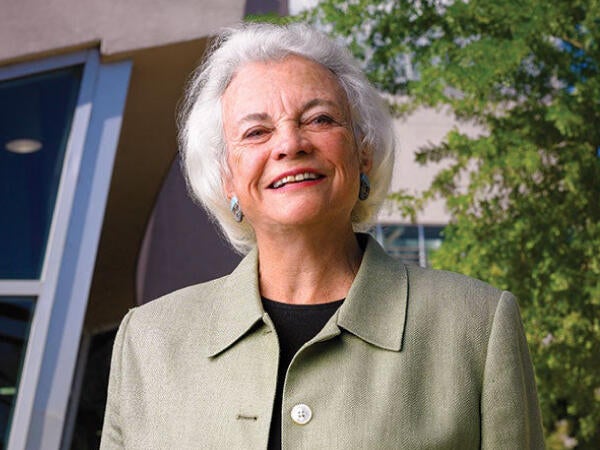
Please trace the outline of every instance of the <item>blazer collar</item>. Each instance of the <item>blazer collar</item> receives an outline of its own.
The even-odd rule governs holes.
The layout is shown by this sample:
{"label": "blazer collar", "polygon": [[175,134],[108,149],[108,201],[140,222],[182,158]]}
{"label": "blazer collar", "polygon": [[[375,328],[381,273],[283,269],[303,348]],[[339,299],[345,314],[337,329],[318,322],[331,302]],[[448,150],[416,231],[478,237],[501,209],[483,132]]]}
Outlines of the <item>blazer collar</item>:
{"label": "blazer collar", "polygon": [[361,265],[345,301],[339,311],[337,323],[340,327],[369,343],[389,350],[400,351],[402,347],[408,299],[408,282],[406,269],[403,264],[389,256],[385,252],[373,237],[369,236],[366,248]]}
{"label": "blazer collar", "polygon": [[[344,302],[335,317],[335,324],[369,343],[388,350],[400,351],[402,346],[408,298],[408,286],[407,273],[404,265],[387,255],[373,237],[369,236],[360,268]],[[258,279],[258,254],[256,248],[248,254],[231,274],[227,276],[219,293],[219,298],[215,298],[209,326],[211,331],[207,349],[208,356],[215,356],[234,344],[265,316],[260,295]],[[339,330],[331,329],[332,321],[322,330],[329,336],[339,334]],[[324,338],[322,332],[316,338],[320,340]]]}
{"label": "blazer collar", "polygon": [[260,294],[258,278],[258,252],[255,248],[245,256],[233,272],[226,277],[217,297],[213,303],[213,310],[209,320],[209,327],[211,331],[207,349],[208,356],[215,356],[228,348],[236,342],[254,326],[264,315]]}

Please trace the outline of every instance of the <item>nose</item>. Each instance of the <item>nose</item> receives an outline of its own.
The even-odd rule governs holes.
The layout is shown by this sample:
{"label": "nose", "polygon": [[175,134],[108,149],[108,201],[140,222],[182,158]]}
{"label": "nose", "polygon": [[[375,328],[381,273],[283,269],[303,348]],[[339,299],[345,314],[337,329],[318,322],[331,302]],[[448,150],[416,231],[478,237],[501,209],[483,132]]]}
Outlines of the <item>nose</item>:
{"label": "nose", "polygon": [[286,158],[291,158],[310,153],[311,149],[309,140],[304,135],[298,124],[291,121],[281,125],[281,126],[277,131],[277,137],[273,151],[273,158],[280,160]]}

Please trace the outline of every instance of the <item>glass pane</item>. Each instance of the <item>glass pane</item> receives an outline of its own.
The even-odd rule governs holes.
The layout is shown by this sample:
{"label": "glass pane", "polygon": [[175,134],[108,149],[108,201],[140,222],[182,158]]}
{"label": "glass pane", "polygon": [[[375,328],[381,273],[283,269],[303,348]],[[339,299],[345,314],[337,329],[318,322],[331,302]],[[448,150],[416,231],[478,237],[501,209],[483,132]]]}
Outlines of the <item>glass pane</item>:
{"label": "glass pane", "polygon": [[410,264],[419,264],[419,248],[418,227],[413,225],[383,225],[382,229],[384,240],[383,242],[386,252],[393,257]]}
{"label": "glass pane", "polygon": [[11,416],[16,399],[17,389],[28,337],[30,324],[35,304],[35,297],[0,297],[0,442],[2,449],[7,445]]}
{"label": "glass pane", "polygon": [[[381,230],[383,238],[383,244],[387,253],[405,263],[414,264],[419,264],[419,225],[382,225]],[[442,243],[443,239],[443,226],[435,226],[425,225],[423,228],[423,244],[425,252],[426,262],[428,264],[431,253],[438,249]]]}
{"label": "glass pane", "polygon": [[68,68],[0,82],[0,210],[0,279],[36,279],[40,277],[63,161],[65,149],[76,104],[82,70],[81,65]]}
{"label": "glass pane", "polygon": [[428,255],[432,252],[436,250],[441,246],[443,239],[443,226],[425,226],[424,229],[425,244],[427,251]]}

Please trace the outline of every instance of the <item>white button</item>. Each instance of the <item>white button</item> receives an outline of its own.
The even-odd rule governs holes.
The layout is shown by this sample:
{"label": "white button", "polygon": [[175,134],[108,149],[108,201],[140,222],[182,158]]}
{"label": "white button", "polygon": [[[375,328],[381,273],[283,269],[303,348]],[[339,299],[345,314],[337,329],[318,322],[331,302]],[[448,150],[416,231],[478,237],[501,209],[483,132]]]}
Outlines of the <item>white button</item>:
{"label": "white button", "polygon": [[311,420],[312,416],[312,411],[307,405],[303,404],[297,404],[292,408],[291,413],[291,417],[294,422],[300,425],[307,424]]}

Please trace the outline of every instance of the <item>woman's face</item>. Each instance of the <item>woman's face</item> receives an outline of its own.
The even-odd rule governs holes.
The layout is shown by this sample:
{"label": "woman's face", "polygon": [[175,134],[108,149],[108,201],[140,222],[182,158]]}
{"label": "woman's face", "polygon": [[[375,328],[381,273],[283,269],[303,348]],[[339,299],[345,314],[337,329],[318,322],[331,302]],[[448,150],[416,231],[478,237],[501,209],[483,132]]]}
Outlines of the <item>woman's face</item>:
{"label": "woman's face", "polygon": [[222,97],[222,110],[228,163],[231,175],[224,183],[228,197],[237,196],[245,216],[254,228],[258,239],[261,232],[273,231],[275,227],[297,227],[337,223],[350,224],[350,215],[358,196],[360,171],[368,172],[372,161],[366,151],[358,149],[353,133],[348,102],[344,92],[331,72],[319,64],[298,56],[290,56],[280,61],[247,63],[238,71]]}

